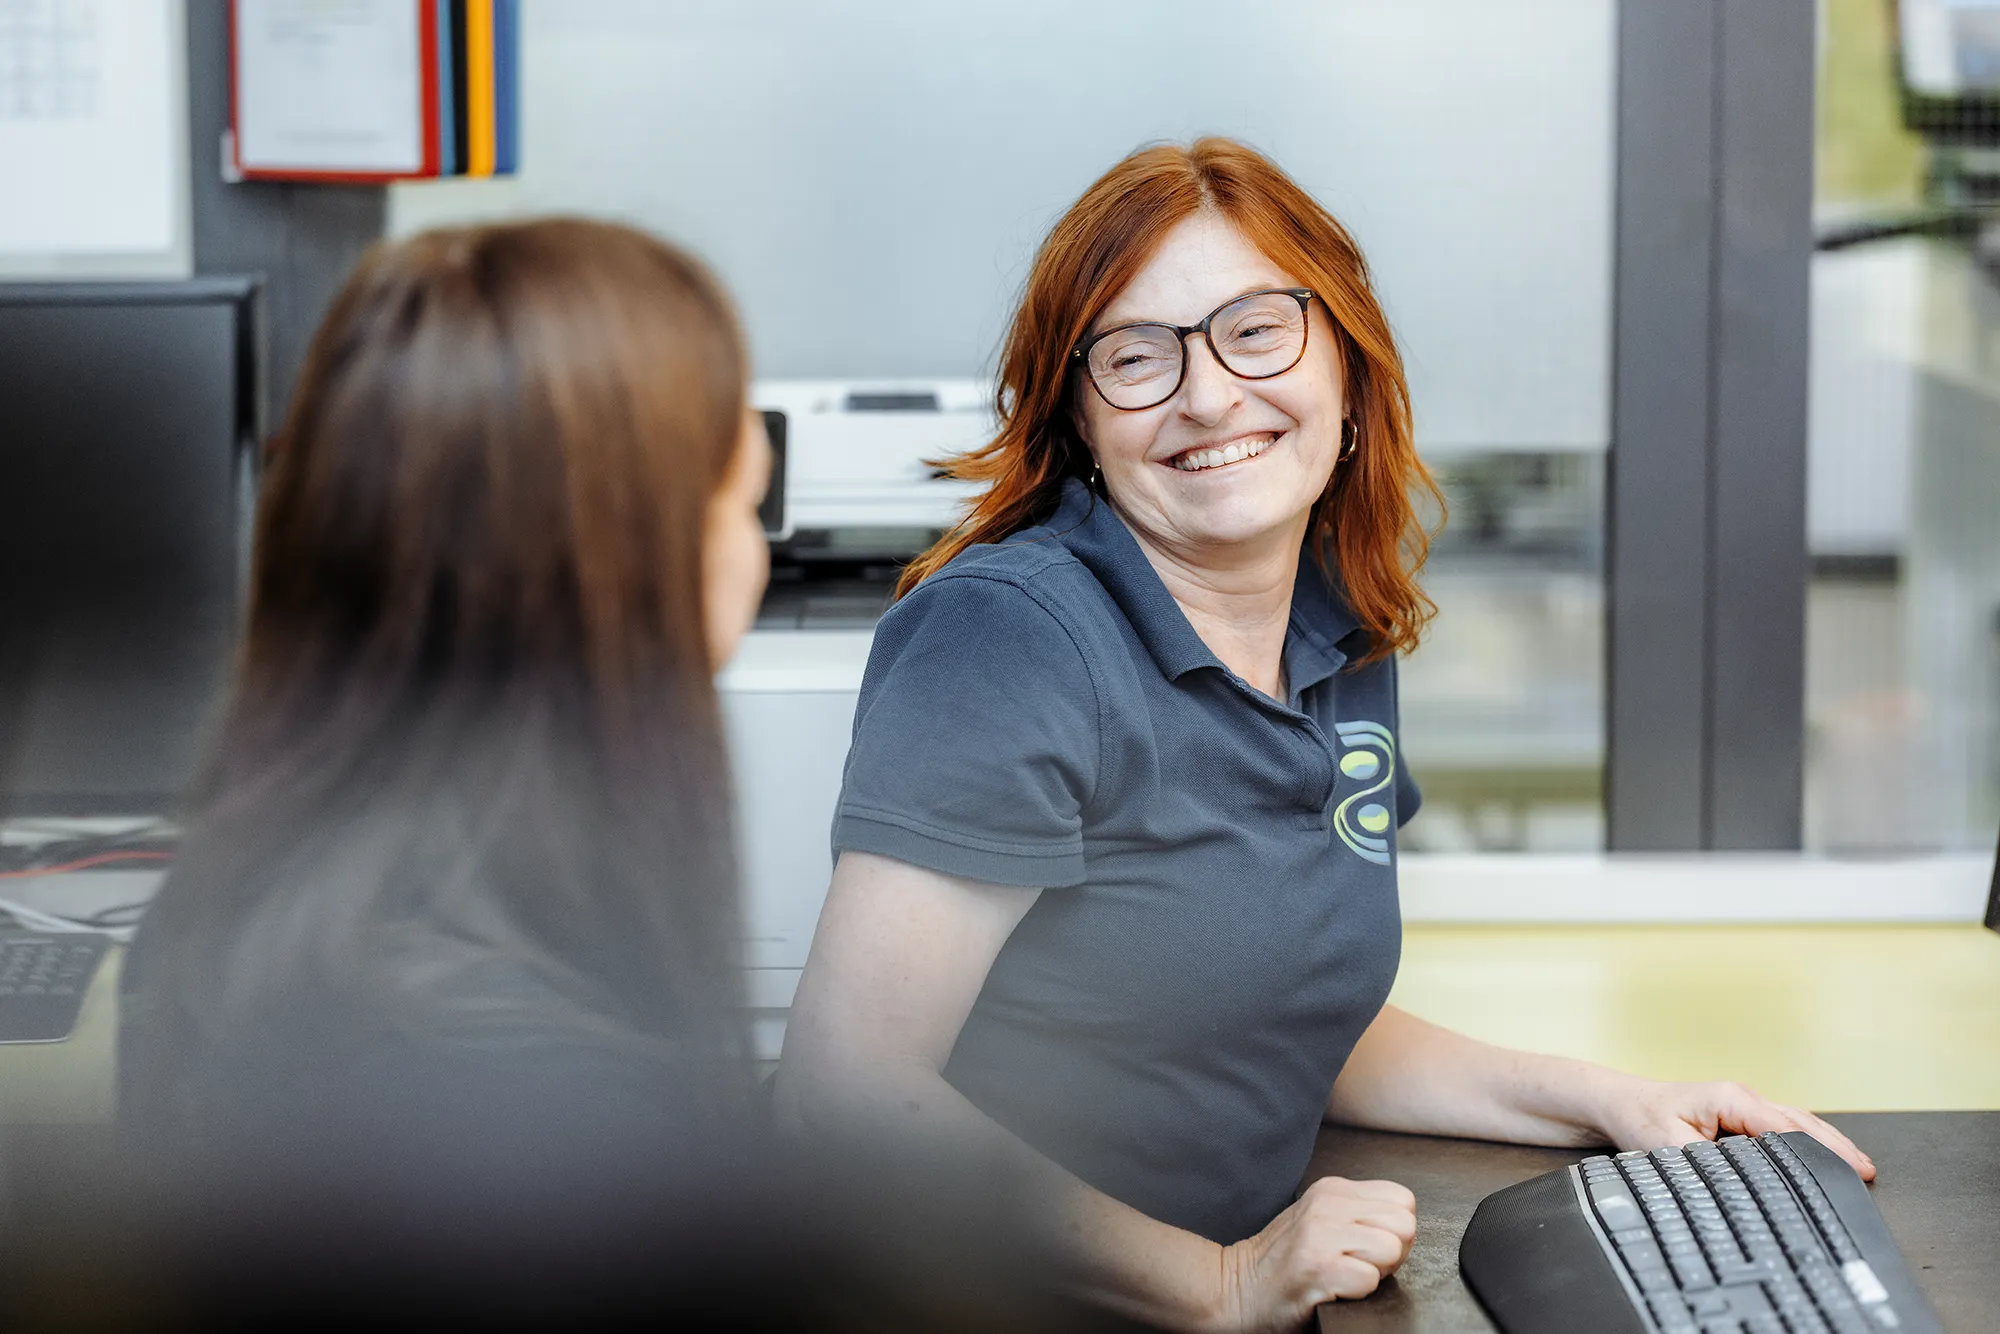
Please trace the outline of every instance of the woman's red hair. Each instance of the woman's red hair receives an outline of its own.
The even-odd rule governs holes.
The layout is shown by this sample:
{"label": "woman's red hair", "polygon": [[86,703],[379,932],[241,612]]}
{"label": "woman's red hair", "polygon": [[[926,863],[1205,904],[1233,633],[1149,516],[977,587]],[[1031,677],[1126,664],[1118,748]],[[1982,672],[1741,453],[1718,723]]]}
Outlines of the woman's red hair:
{"label": "woman's red hair", "polygon": [[1343,373],[1346,410],[1356,429],[1356,447],[1313,508],[1310,531],[1316,554],[1373,640],[1364,662],[1414,648],[1435,607],[1415,581],[1430,539],[1413,506],[1412,492],[1423,490],[1443,513],[1443,497],[1414,450],[1408,391],[1400,357],[1358,246],[1336,220],[1268,158],[1235,141],[1210,136],[1185,147],[1161,144],[1131,154],[1094,183],[1053,228],[1038,253],[1001,353],[996,398],[1000,430],[989,444],[938,463],[951,477],[987,485],[962,522],[904,569],[897,593],[905,593],[971,545],[996,542],[1047,517],[1055,509],[1065,477],[1090,475],[1091,455],[1075,433],[1071,412],[1082,381],[1073,378],[1070,351],[1112,299],[1134,278],[1175,225],[1204,208],[1218,212],[1290,277],[1311,288],[1332,318]]}

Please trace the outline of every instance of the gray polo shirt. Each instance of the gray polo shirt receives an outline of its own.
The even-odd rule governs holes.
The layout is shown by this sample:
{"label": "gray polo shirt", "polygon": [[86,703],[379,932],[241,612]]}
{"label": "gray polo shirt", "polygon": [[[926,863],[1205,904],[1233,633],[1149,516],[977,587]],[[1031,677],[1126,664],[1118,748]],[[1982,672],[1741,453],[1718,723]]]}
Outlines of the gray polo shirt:
{"label": "gray polo shirt", "polygon": [[1368,638],[1310,558],[1302,558],[1284,652],[1291,698],[1281,706],[1230,673],[1199,638],[1114,510],[1072,480],[1051,520],[999,544],[970,548],[900,601],[880,622],[863,684],[832,842],[961,877],[1045,889],[997,956],[944,1073],[975,1106],[1090,1184],[1152,1216],[1227,1244],[1258,1231],[1293,1199],[1336,1074],[1389,993],[1401,950],[1394,831],[1416,811],[1420,795],[1398,761],[1395,661],[1342,672]]}

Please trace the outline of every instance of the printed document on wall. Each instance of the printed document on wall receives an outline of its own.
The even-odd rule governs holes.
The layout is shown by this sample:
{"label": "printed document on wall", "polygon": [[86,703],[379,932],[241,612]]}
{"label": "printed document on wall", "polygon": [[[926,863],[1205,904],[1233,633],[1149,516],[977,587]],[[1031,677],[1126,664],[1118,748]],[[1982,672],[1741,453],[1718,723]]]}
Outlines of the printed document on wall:
{"label": "printed document on wall", "polygon": [[244,169],[416,174],[425,166],[420,6],[407,0],[235,0],[235,31],[237,156]]}
{"label": "printed document on wall", "polygon": [[0,230],[0,255],[152,254],[171,251],[179,242],[185,164],[180,87],[185,58],[184,16],[178,0],[0,0]]}

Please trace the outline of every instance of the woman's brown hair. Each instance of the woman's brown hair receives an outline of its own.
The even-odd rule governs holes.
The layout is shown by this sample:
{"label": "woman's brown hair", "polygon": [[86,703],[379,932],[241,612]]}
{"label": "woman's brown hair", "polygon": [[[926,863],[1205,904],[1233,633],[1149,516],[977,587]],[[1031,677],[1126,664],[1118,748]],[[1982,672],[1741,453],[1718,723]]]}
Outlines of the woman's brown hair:
{"label": "woman's brown hair", "polygon": [[1442,513],[1443,497],[1414,450],[1408,391],[1400,357],[1359,248],[1339,222],[1269,159],[1238,142],[1209,136],[1186,147],[1159,144],[1129,155],[1093,184],[1054,226],[1038,252],[1001,353],[996,396],[999,431],[990,444],[938,463],[950,476],[987,486],[961,523],[904,569],[898,592],[903,594],[970,545],[996,542],[1052,513],[1066,477],[1088,477],[1092,462],[1072,423],[1072,411],[1082,387],[1069,353],[1106,306],[1138,273],[1174,226],[1199,210],[1214,209],[1292,278],[1312,289],[1332,319],[1356,446],[1313,509],[1310,532],[1316,554],[1373,640],[1364,662],[1414,648],[1435,607],[1415,581],[1429,544],[1411,493],[1424,492]]}
{"label": "woman's brown hair", "polygon": [[730,1044],[738,931],[723,734],[703,629],[701,556],[705,516],[741,435],[748,369],[736,321],[721,288],[686,254],[630,228],[576,219],[439,230],[375,247],[339,292],[312,343],[287,417],[269,448],[258,508],[247,624],[220,734],[181,855],[142,932],[142,991],[157,1020],[147,1063],[169,1082],[205,1048],[288,1017],[304,1024],[374,1006],[419,1029],[440,1015],[424,989],[452,971],[498,967],[616,1038]]}

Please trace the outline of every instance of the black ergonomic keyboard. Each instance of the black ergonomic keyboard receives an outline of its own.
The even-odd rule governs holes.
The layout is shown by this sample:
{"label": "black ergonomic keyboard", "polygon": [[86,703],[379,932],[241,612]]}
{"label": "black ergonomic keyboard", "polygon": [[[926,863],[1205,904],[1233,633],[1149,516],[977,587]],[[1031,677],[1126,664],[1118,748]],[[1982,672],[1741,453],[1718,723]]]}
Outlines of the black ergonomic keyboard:
{"label": "black ergonomic keyboard", "polygon": [[1480,1203],[1460,1245],[1460,1264],[1468,1283],[1506,1334],[1579,1331],[1611,1334],[1943,1334],[1859,1177],[1845,1162],[1803,1132],[1788,1132],[1593,1158],[1497,1192]]}
{"label": "black ergonomic keyboard", "polygon": [[38,1043],[63,1041],[73,1032],[86,990],[109,946],[110,936],[96,932],[35,933],[0,930],[0,1043]]}

